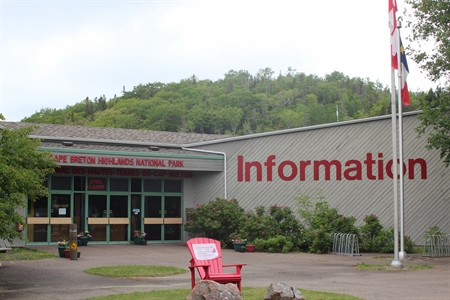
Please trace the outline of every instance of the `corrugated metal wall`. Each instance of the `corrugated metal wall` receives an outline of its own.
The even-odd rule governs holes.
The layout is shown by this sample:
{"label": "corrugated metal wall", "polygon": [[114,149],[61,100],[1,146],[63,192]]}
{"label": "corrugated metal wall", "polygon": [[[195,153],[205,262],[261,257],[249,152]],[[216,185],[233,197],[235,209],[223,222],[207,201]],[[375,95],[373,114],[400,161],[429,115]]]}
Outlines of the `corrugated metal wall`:
{"label": "corrugated metal wall", "polygon": [[[318,189],[322,189],[326,201],[344,215],[356,217],[360,226],[367,214],[376,214],[386,228],[393,226],[393,180],[383,171],[384,180],[368,180],[367,175],[366,154],[371,153],[375,162],[372,173],[378,177],[378,160],[382,160],[385,169],[387,163],[392,157],[391,119],[387,117],[347,123],[331,126],[319,126],[292,132],[281,132],[277,134],[249,136],[245,139],[238,139],[227,142],[204,146],[197,148],[227,152],[227,171],[228,199],[236,198],[245,209],[251,209],[259,205],[269,206],[275,204],[297,208],[296,193],[311,195]],[[422,244],[424,232],[429,228],[437,225],[445,232],[450,233],[450,168],[446,168],[439,157],[439,152],[435,150],[425,150],[426,136],[419,138],[414,130],[420,123],[415,114],[403,117],[404,136],[403,143],[405,163],[410,159],[423,158],[427,163],[427,179],[420,179],[420,167],[416,164],[414,180],[405,175],[404,198],[405,234],[412,237],[417,244]],[[331,167],[331,180],[325,180],[323,166],[320,170],[320,180],[313,179],[313,160],[340,160],[343,172],[346,168],[344,163],[352,159],[362,163],[362,180],[336,180],[335,168]],[[196,173],[194,187],[194,203],[205,203],[223,195],[223,174],[202,174]],[[287,181],[280,179],[277,173],[278,166],[284,161],[292,161],[298,166],[300,161],[312,161],[306,169],[306,181],[300,181],[298,173],[294,180]],[[245,162],[259,162],[262,166],[262,181],[257,182],[255,168],[252,169],[250,182],[238,182],[238,156],[243,156]],[[264,165],[269,155],[276,155],[272,181],[266,181],[267,173]],[[290,167],[286,167],[284,171],[286,176],[290,174]],[[377,153],[382,153],[383,157],[379,158]]]}

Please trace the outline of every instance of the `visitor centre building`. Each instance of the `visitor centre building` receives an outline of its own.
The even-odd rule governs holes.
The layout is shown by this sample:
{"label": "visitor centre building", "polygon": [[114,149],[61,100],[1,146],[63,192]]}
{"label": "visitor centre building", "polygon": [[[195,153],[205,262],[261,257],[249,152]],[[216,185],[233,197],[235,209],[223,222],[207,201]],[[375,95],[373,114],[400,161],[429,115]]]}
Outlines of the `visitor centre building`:
{"label": "visitor centre building", "polygon": [[[147,232],[146,240],[150,243],[185,242],[188,236],[184,231],[187,210],[217,198],[236,199],[244,209],[253,209],[257,206],[289,206],[296,212],[298,195],[312,195],[320,189],[326,201],[343,215],[355,217],[359,226],[366,215],[376,214],[386,229],[394,226],[391,115],[234,137],[202,134],[46,124],[31,124],[15,122],[0,122],[0,126],[12,129],[27,126],[37,126],[30,137],[42,139],[40,150],[50,151],[60,166],[46,181],[50,195],[30,202],[22,210],[27,223],[24,232],[25,241],[15,241],[15,244],[51,244],[69,236],[69,224],[77,224],[78,231],[89,230],[92,236],[90,243],[107,244],[129,243],[133,238],[134,230]],[[415,128],[420,124],[419,112],[404,113],[403,122],[404,209],[404,232],[417,244],[422,245],[425,232],[431,227],[438,226],[442,232],[450,233],[450,168],[446,168],[438,150],[425,149],[428,133],[418,138]]]}

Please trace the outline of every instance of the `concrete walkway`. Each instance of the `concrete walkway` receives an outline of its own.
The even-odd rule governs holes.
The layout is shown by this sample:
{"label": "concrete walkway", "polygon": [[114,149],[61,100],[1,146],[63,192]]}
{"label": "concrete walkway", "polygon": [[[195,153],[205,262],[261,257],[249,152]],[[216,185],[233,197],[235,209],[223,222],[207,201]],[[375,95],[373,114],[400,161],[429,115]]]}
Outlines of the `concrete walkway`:
{"label": "concrete walkway", "polygon": [[[350,294],[365,299],[450,299],[450,257],[434,258],[423,257],[419,254],[412,255],[404,262],[404,266],[422,264],[434,265],[435,269],[413,271],[409,270],[379,271],[359,271],[354,267],[359,263],[368,263],[391,264],[392,255],[368,254],[353,257],[340,255],[326,254],[321,255],[301,253],[280,254],[258,253],[240,253],[226,249],[222,252],[224,263],[248,263],[243,269],[243,286],[253,286],[268,287],[270,283],[279,281],[298,288]],[[191,258],[185,244],[149,244],[145,246],[127,245],[91,245],[80,247],[81,257],[75,261],[64,258],[57,258],[27,261],[3,261],[0,270],[0,299],[85,299],[92,297],[159,289],[190,288],[190,273],[167,277],[134,279],[110,278],[85,274],[83,270],[94,267],[121,265],[158,265],[173,266],[186,269]],[[57,246],[35,246],[35,248],[57,254]],[[375,261],[372,257],[382,257]]]}

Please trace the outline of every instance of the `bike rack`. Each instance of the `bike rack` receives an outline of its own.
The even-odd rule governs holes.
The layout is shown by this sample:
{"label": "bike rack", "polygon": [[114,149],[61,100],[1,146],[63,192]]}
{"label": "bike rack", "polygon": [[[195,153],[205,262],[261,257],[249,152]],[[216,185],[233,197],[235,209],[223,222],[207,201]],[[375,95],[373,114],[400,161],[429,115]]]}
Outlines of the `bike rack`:
{"label": "bike rack", "polygon": [[358,238],[356,234],[334,233],[333,236],[333,246],[332,253],[334,254],[338,254],[354,256],[360,256],[359,249]]}
{"label": "bike rack", "polygon": [[435,257],[442,256],[450,256],[450,239],[448,234],[442,234],[440,235],[426,235],[425,237],[425,241],[423,253],[423,256]]}

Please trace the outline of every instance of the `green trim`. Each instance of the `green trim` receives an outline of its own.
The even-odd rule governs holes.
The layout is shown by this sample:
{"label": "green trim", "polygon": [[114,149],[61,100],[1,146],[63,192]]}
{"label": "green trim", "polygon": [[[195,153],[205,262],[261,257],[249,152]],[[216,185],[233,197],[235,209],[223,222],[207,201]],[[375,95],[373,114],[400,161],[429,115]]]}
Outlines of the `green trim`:
{"label": "green trim", "polygon": [[157,157],[167,157],[171,158],[172,157],[176,158],[197,159],[220,160],[224,160],[223,154],[219,156],[203,155],[196,155],[174,154],[165,154],[141,152],[127,152],[111,151],[89,150],[70,149],[52,148],[37,148],[36,151],[44,151],[66,153],[81,153],[85,154],[106,155],[110,155],[133,156]]}

